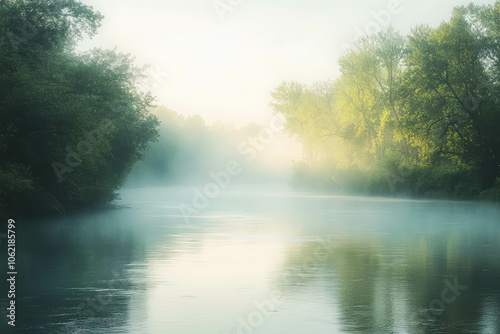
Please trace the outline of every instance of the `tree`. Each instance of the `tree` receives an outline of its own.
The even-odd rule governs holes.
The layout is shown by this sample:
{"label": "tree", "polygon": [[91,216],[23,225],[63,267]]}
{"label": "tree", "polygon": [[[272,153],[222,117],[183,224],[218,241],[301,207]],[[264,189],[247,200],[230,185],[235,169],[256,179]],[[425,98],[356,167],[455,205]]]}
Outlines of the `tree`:
{"label": "tree", "polygon": [[153,97],[136,89],[136,83],[141,77],[141,69],[134,66],[132,57],[117,52],[97,49],[84,54],[75,53],[74,48],[77,41],[86,34],[92,36],[100,25],[101,15],[79,2],[67,0],[37,1],[12,0],[0,2],[0,88],[3,93],[0,99],[0,188],[1,210],[16,214],[59,212],[110,203],[135,162],[141,158],[149,143],[157,138],[157,119],[147,112]]}
{"label": "tree", "polygon": [[287,123],[287,131],[300,137],[306,148],[305,164],[327,170],[324,181],[339,184],[346,175],[334,177],[339,170],[350,170],[360,179],[368,174],[365,184],[367,189],[375,185],[379,189],[394,190],[394,182],[389,180],[385,186],[380,181],[380,175],[389,176],[398,183],[406,182],[406,190],[414,194],[439,193],[477,195],[483,190],[492,188],[500,176],[500,56],[500,0],[495,5],[456,7],[450,20],[436,28],[417,26],[408,37],[403,37],[393,29],[360,39],[339,61],[340,75],[333,83],[320,83],[305,85],[295,82],[281,84],[272,94],[274,111],[284,115]]}
{"label": "tree", "polygon": [[[500,105],[495,93],[497,80],[489,60],[484,56],[493,52],[491,41],[487,42],[475,33],[467,17],[467,13],[474,13],[474,7],[456,9],[452,19],[436,29],[421,27],[415,29],[409,39],[409,53],[406,61],[408,66],[406,94],[405,98],[408,102],[406,121],[408,128],[422,140],[429,155],[440,158],[445,157],[456,164],[463,164],[476,169],[482,179],[482,188],[486,189],[492,186],[499,174],[500,154],[499,128]],[[486,6],[483,10],[489,11],[494,9]]]}

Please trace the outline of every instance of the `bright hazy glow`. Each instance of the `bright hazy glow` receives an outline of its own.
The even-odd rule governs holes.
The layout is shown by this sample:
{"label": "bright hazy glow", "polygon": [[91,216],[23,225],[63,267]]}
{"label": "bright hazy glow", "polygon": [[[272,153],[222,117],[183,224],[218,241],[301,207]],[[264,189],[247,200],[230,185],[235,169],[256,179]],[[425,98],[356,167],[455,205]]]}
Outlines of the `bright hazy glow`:
{"label": "bright hazy glow", "polygon": [[[201,316],[210,319],[211,323],[223,329],[233,322],[236,324],[236,318],[241,315],[235,310],[235,304],[244,309],[252,306],[256,296],[261,296],[263,300],[270,297],[268,282],[280,267],[285,253],[285,244],[276,242],[263,242],[255,240],[243,241],[237,238],[233,240],[227,237],[215,236],[202,242],[201,248],[193,247],[193,241],[187,240],[183,243],[177,244],[174,253],[170,248],[154,254],[155,259],[148,264],[148,268],[153,286],[148,293],[147,310],[148,320],[161,323],[166,327],[174,327],[175,331],[184,333],[186,329],[182,322],[184,320],[190,323],[193,328],[192,332],[200,332],[200,324],[196,323],[196,317]],[[172,315],[175,315],[176,322],[172,325]],[[247,290],[248,285],[253,288]]]}
{"label": "bright hazy glow", "polygon": [[[94,40],[83,44],[84,48],[96,46],[113,48],[136,55],[138,64],[148,63],[161,80],[153,90],[159,102],[182,114],[201,114],[209,123],[220,120],[242,124],[252,120],[265,125],[272,112],[268,104],[270,100],[269,92],[284,80],[294,80],[305,82],[335,78],[338,73],[337,62],[343,47],[352,43],[359,33],[376,26],[374,14],[388,9],[393,0],[334,1],[330,0],[299,1],[295,0],[251,0],[229,1],[235,5],[231,11],[226,11],[222,21],[214,8],[214,0],[118,0],[84,0],[106,16],[98,35]],[[404,34],[417,24],[426,23],[435,26],[450,17],[453,6],[468,4],[469,0],[416,1],[400,0],[401,13],[390,17],[390,23]],[[478,0],[475,4],[489,4],[493,1]],[[228,0],[220,0],[220,3],[229,3]]]}

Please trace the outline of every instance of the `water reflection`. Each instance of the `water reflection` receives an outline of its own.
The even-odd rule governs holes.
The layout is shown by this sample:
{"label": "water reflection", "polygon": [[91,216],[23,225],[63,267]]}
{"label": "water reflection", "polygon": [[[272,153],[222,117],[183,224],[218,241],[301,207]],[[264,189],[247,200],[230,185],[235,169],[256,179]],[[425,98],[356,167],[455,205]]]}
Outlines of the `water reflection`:
{"label": "water reflection", "polygon": [[[281,276],[286,278],[279,283],[282,289],[299,295],[307,293],[307,289],[290,288],[299,283],[304,286],[324,286],[325,298],[329,298],[333,317],[340,315],[341,332],[358,333],[496,333],[500,330],[497,314],[500,308],[499,229],[493,224],[488,224],[476,215],[474,223],[465,225],[456,221],[444,229],[439,224],[425,233],[374,233],[370,235],[355,233],[348,235],[332,235],[325,238],[331,240],[333,250],[324,261],[314,261],[315,267],[307,266],[307,262],[317,258],[318,244],[301,245],[300,251],[290,252],[286,262],[287,272],[296,274]],[[303,296],[300,298],[313,300],[313,296]],[[448,218],[458,218],[451,214]]]}
{"label": "water reflection", "polygon": [[[244,333],[472,333],[500,333],[499,313],[500,309],[500,210],[495,206],[480,203],[391,200],[386,199],[310,196],[287,192],[255,193],[237,190],[214,199],[207,210],[188,222],[179,216],[178,204],[189,199],[190,189],[157,189],[125,191],[123,202],[128,203],[128,208],[22,225],[18,233],[19,303],[17,332],[24,333]],[[2,333],[12,330],[2,323]],[[0,299],[1,307],[5,306],[5,299]]]}

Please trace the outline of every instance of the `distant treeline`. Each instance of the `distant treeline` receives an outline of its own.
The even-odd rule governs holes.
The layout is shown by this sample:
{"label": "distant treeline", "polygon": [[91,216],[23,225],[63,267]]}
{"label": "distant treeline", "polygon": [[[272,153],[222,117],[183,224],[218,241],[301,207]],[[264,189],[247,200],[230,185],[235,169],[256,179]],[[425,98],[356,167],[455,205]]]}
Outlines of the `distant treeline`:
{"label": "distant treeline", "polygon": [[241,127],[220,122],[208,126],[200,115],[184,116],[164,106],[158,106],[150,111],[160,121],[158,142],[153,143],[145,154],[144,159],[136,163],[127,181],[126,185],[131,187],[175,185],[191,185],[211,182],[210,173],[224,169],[229,161],[237,161],[244,169],[244,173],[231,181],[235,183],[243,183],[255,181],[270,181],[276,179],[275,171],[270,171],[257,159],[248,159],[253,157],[247,147],[241,144],[249,138],[256,138],[263,127],[255,123],[250,123]]}
{"label": "distant treeline", "polygon": [[391,28],[386,31],[361,39],[339,59],[340,75],[336,80],[309,85],[296,82],[284,82],[272,92],[272,108],[286,117],[286,131],[299,137],[304,147],[304,159],[295,165],[295,182],[302,185],[373,194],[404,193],[409,195],[500,198],[500,1],[492,5],[458,7],[454,9],[451,19],[435,28],[424,25],[414,28],[409,36],[403,36]]}

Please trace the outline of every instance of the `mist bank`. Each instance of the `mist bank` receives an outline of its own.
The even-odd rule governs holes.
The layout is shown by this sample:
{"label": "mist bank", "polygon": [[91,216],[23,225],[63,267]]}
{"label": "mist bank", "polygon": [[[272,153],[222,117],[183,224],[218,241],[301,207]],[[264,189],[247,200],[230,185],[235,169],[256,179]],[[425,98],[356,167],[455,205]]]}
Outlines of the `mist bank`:
{"label": "mist bank", "polygon": [[298,150],[298,144],[283,134],[282,119],[275,116],[270,118],[267,124],[261,124],[251,123],[240,127],[219,121],[209,126],[200,115],[185,116],[163,106],[158,106],[150,111],[160,120],[159,133],[159,140],[151,145],[143,160],[136,163],[124,186],[131,188],[155,186],[188,185],[199,186],[209,182],[218,181],[219,176],[229,174],[231,178],[228,185],[239,184],[272,183],[286,183],[290,182],[292,161],[294,150]]}
{"label": "mist bank", "polygon": [[500,195],[500,63],[499,41],[500,23],[500,1],[493,5],[456,7],[450,19],[436,28],[424,25],[415,27],[410,35],[403,36],[393,29],[360,39],[339,59],[340,75],[336,80],[305,84],[297,82],[284,82],[271,93],[273,110],[286,118],[285,131],[298,137],[304,148],[303,160],[294,165],[294,183],[302,187],[326,189],[350,193],[471,198],[487,198],[499,200]]}

